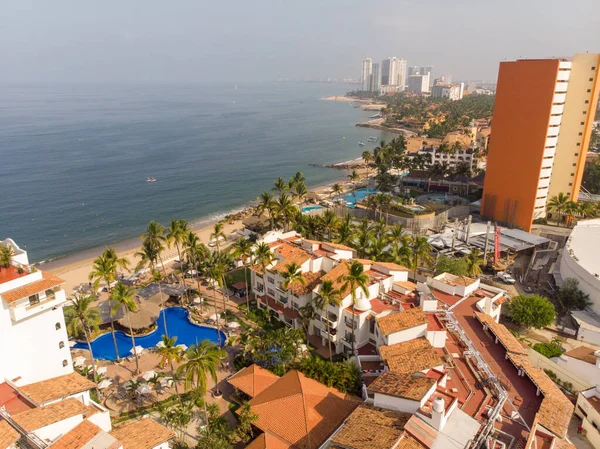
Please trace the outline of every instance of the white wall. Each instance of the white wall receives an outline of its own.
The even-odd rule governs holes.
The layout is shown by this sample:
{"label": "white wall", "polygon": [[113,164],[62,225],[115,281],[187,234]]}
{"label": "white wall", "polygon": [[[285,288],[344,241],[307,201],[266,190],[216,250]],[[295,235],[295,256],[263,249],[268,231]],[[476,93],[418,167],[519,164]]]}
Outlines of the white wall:
{"label": "white wall", "polygon": [[79,414],[79,415],[74,416],[50,425],[41,428],[34,431],[33,433],[41,439],[46,440],[53,440],[63,435],[71,430],[83,421],[83,415]]}
{"label": "white wall", "polygon": [[415,401],[386,395],[378,393],[374,393],[374,405],[377,407],[408,413],[414,414],[419,409],[421,405],[419,401]]}
{"label": "white wall", "polygon": [[564,354],[561,356],[550,359],[560,367],[563,368],[587,383],[592,386],[600,384],[600,369],[595,364],[591,364]]}
{"label": "white wall", "polygon": [[[600,279],[595,277],[578,263],[569,252],[567,248],[563,249],[560,264],[560,272],[562,279],[573,278],[579,281],[579,289],[590,295],[591,306],[592,310],[600,315]],[[600,337],[599,336],[593,344],[600,344]],[[586,337],[585,341],[589,341]]]}
{"label": "white wall", "polygon": [[387,345],[391,345],[408,341],[421,337],[425,336],[427,332],[427,323],[421,325],[388,335],[384,337]]}
{"label": "white wall", "polygon": [[96,413],[90,416],[88,420],[106,432],[110,432],[112,428],[110,417],[108,410]]}
{"label": "white wall", "polygon": [[447,335],[445,330],[441,330],[443,331],[427,331],[427,333],[426,337],[434,348],[441,348],[445,347]]}

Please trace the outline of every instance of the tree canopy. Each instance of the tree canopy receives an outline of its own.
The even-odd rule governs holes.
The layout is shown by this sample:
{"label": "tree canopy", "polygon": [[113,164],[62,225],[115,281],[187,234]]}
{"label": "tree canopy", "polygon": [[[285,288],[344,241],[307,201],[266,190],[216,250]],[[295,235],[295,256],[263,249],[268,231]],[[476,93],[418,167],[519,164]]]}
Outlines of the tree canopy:
{"label": "tree canopy", "polygon": [[582,186],[586,189],[593,194],[600,194],[600,158],[586,164],[584,170],[582,181]]}
{"label": "tree canopy", "polygon": [[509,313],[515,323],[525,328],[532,328],[541,329],[551,324],[554,320],[556,316],[556,311],[554,306],[548,298],[538,295],[518,295],[511,300],[508,306]]}
{"label": "tree canopy", "polygon": [[564,311],[583,310],[586,306],[590,304],[589,295],[579,289],[579,281],[572,278],[567,278],[563,283],[556,295],[556,300]]}
{"label": "tree canopy", "polygon": [[436,274],[440,274],[445,272],[453,274],[457,276],[468,276],[468,267],[467,262],[465,258],[453,258],[445,256],[440,256],[436,263]]}

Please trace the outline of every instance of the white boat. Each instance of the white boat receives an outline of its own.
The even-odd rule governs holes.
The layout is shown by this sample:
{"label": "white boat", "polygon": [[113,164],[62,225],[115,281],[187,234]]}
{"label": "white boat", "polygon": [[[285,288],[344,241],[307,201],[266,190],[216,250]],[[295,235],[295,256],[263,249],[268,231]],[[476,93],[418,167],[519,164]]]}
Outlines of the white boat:
{"label": "white boat", "polygon": [[156,182],[156,178],[152,177],[147,177],[146,182],[148,183],[152,183]]}
{"label": "white boat", "polygon": [[366,145],[362,142],[358,142],[358,145],[360,146],[364,146]]}

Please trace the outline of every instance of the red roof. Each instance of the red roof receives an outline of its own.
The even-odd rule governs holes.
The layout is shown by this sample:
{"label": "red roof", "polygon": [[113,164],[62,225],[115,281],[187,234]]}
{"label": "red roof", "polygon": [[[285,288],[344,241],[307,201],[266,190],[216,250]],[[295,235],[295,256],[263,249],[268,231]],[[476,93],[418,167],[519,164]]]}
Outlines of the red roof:
{"label": "red roof", "polygon": [[444,292],[430,287],[431,292],[432,292],[436,299],[437,299],[443,302],[449,306],[451,306],[455,304],[463,298],[461,296],[453,295]]}
{"label": "red roof", "polygon": [[444,328],[439,320],[435,314],[431,313],[427,313],[426,315],[428,323],[427,328],[427,330],[432,331],[440,331],[444,330]]}
{"label": "red roof", "polygon": [[295,319],[299,317],[299,313],[295,309],[291,308],[285,307],[280,303],[272,298],[266,296],[256,298],[261,302],[267,304],[271,308],[279,313],[281,313],[288,318]]}
{"label": "red roof", "polygon": [[389,301],[383,301],[379,298],[375,298],[370,301],[371,305],[371,310],[376,313],[378,314],[384,311],[395,311],[399,310],[399,306],[393,304]]}
{"label": "red roof", "polygon": [[0,383],[0,407],[4,406],[9,414],[13,414],[17,413],[34,408],[34,406],[20,396],[16,390],[6,383]]}
{"label": "red roof", "polygon": [[8,268],[0,267],[0,284],[11,281],[20,277],[25,276],[29,274],[26,270],[21,273],[19,273],[17,268],[11,265]]}

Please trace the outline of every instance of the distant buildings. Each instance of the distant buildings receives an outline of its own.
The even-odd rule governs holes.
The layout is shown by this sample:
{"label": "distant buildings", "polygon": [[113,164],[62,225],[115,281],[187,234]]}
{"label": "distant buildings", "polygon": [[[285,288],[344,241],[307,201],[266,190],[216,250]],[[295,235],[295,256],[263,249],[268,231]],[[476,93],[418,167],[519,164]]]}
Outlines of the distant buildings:
{"label": "distant buildings", "polygon": [[380,64],[378,63],[373,63],[372,66],[372,72],[370,80],[369,91],[372,92],[377,92],[379,91],[380,83]]}
{"label": "distant buildings", "polygon": [[361,81],[361,91],[369,91],[371,81],[372,69],[372,58],[366,58],[362,60]]}
{"label": "distant buildings", "polygon": [[402,91],[405,89],[407,73],[407,64],[406,60],[395,57],[389,57],[381,62],[381,85],[386,85],[397,86],[399,87],[398,91]]}
{"label": "distant buildings", "polygon": [[431,98],[447,98],[453,101],[459,100],[463,97],[464,83],[458,84],[434,84],[431,90]]}
{"label": "distant buildings", "polygon": [[481,210],[482,216],[505,225],[519,227],[529,231],[534,219],[546,217],[546,205],[549,198],[563,192],[572,200],[577,201],[600,88],[598,73],[600,66],[600,54],[578,54],[570,61],[560,59],[522,60],[500,63],[498,82],[493,119],[493,134],[490,139],[487,167]]}
{"label": "distant buildings", "polygon": [[408,92],[419,93],[429,92],[429,75],[416,74],[408,76]]}

